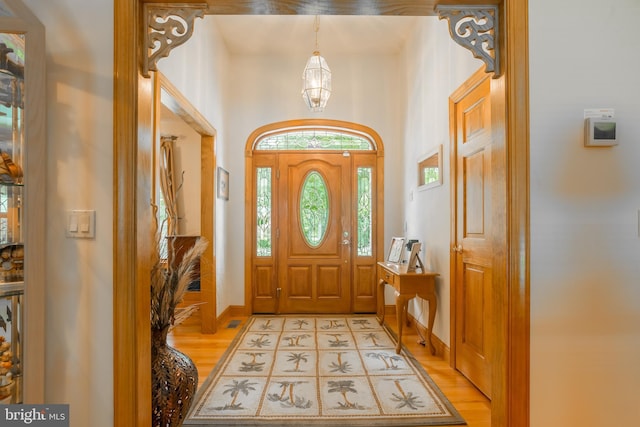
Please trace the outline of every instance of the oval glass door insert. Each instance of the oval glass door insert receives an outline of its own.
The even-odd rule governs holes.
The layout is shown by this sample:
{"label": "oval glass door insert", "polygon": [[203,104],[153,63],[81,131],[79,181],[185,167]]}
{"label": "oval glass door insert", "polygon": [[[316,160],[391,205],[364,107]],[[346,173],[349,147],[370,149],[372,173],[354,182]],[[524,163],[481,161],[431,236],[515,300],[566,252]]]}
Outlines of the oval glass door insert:
{"label": "oval glass door insert", "polygon": [[307,176],[302,186],[300,200],[300,207],[299,211],[302,233],[307,243],[312,247],[318,247],[322,242],[325,237],[329,222],[329,203],[327,186],[321,175],[316,171],[312,171]]}

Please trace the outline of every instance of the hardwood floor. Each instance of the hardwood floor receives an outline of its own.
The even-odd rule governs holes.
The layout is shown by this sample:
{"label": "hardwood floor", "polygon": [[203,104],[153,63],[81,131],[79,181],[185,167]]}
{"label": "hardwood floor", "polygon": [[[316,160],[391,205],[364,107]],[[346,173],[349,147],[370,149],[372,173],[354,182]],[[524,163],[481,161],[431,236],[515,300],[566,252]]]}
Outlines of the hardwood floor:
{"label": "hardwood floor", "polygon": [[[440,358],[430,354],[428,349],[418,343],[418,336],[413,328],[405,328],[403,335],[403,343],[423,366],[435,382],[467,422],[468,427],[491,427],[490,401],[482,394],[466,379]],[[176,326],[168,335],[168,343],[186,354],[193,360],[199,370],[199,386],[203,383],[217,362],[221,358],[236,335],[242,328],[248,318],[242,317],[230,319],[241,321],[236,328],[229,328],[225,325],[215,334],[201,334],[200,329],[200,311],[198,310],[181,324]],[[395,318],[391,317],[385,320],[395,330]]]}

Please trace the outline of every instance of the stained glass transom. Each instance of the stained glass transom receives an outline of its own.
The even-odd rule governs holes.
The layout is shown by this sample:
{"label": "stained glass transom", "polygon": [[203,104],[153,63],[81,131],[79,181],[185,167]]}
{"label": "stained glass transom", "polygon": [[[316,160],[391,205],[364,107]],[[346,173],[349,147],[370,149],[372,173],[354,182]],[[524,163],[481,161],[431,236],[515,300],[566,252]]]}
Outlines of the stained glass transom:
{"label": "stained glass transom", "polygon": [[372,256],[372,168],[368,167],[362,167],[357,169],[358,189],[357,212],[357,228],[358,232],[357,239],[358,243],[357,248],[357,252],[358,256]]}
{"label": "stained glass transom", "polygon": [[315,247],[319,246],[325,237],[329,221],[329,202],[327,186],[323,178],[317,171],[311,171],[307,176],[302,186],[300,200],[300,207],[299,211],[302,233],[306,241],[311,247]]}
{"label": "stained glass transom", "polygon": [[256,236],[257,256],[271,256],[272,252],[272,240],[271,236],[272,224],[272,189],[271,168],[266,167],[264,168],[257,168],[257,174],[256,178],[257,182],[256,225]]}
{"label": "stained glass transom", "polygon": [[255,149],[258,150],[359,150],[373,150],[374,148],[370,140],[358,135],[336,131],[317,129],[312,129],[308,130],[297,130],[269,135],[259,140],[256,144]]}

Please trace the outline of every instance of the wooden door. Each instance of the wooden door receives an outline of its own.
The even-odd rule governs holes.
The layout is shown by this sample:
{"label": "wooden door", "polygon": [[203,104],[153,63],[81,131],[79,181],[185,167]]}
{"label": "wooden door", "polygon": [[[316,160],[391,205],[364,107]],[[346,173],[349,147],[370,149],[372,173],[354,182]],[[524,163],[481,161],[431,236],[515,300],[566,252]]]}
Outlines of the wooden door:
{"label": "wooden door", "polygon": [[455,366],[487,396],[491,398],[492,374],[493,323],[492,314],[492,163],[492,125],[490,94],[491,80],[485,74],[482,79],[476,82],[460,100],[452,106],[452,120],[455,139],[454,153],[455,183],[455,223],[452,264],[454,268],[453,282],[455,299],[455,348],[454,352]]}
{"label": "wooden door", "polygon": [[297,153],[279,155],[279,202],[280,222],[278,244],[280,313],[346,313],[351,311],[351,259],[350,254],[352,241],[350,159],[342,154],[326,153]]}

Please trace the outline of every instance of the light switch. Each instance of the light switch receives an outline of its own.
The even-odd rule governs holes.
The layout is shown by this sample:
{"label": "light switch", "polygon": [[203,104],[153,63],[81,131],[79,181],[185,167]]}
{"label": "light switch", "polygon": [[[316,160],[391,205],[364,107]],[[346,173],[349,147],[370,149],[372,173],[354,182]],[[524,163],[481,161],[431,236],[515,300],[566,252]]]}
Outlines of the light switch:
{"label": "light switch", "polygon": [[72,238],[95,238],[95,210],[73,210],[71,211],[67,211],[67,221],[66,236]]}
{"label": "light switch", "polygon": [[78,231],[78,217],[77,215],[73,213],[69,215],[68,226],[68,231],[72,233],[74,233]]}
{"label": "light switch", "polygon": [[79,222],[80,226],[79,231],[82,233],[88,233],[90,230],[90,224],[91,222],[90,217],[90,213],[80,213],[79,216]]}

